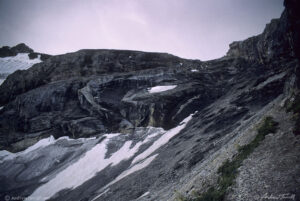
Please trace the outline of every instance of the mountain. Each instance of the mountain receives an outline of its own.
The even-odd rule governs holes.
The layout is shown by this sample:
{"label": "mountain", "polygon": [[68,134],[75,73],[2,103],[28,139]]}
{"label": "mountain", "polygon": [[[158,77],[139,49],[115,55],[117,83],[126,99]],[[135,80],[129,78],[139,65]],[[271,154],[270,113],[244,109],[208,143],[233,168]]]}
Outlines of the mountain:
{"label": "mountain", "polygon": [[51,57],[25,70],[20,70],[10,74],[0,87],[0,147],[0,194],[4,199],[49,200],[101,200],[105,201],[154,200],[279,200],[300,200],[300,118],[299,23],[299,3],[295,0],[285,0],[285,9],[280,18],[271,21],[260,35],[252,37],[244,41],[233,42],[226,56],[210,61],[190,60],[163,53],[155,53],[121,50],[85,50]]}
{"label": "mountain", "polygon": [[22,43],[13,47],[3,46],[0,50],[0,85],[1,85],[8,75],[16,71],[17,70],[24,70],[29,68],[35,64],[43,61],[50,57],[50,55],[38,53],[34,52],[33,50],[23,43]]}

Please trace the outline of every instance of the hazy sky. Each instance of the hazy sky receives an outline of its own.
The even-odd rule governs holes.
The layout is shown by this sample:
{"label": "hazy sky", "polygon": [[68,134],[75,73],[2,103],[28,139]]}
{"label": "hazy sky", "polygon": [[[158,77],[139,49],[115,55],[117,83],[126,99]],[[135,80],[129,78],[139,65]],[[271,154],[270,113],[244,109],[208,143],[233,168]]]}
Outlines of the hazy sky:
{"label": "hazy sky", "polygon": [[262,32],[266,24],[273,18],[278,18],[283,10],[283,0],[0,0],[0,46],[6,45],[13,46],[21,42],[25,43],[38,52],[53,54],[60,54],[86,48],[97,49],[127,49],[149,51],[166,52],[186,58],[195,58],[203,60],[213,59],[225,55],[231,42],[244,39]]}

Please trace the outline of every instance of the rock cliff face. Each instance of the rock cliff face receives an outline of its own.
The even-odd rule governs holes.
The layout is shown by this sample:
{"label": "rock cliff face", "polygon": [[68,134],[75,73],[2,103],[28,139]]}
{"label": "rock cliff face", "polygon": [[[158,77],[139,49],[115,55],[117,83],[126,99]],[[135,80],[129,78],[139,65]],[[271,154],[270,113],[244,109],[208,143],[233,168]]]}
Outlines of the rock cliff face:
{"label": "rock cliff face", "polygon": [[293,102],[298,93],[299,79],[299,4],[295,1],[285,1],[286,8],[280,19],[273,20],[266,27],[262,34],[243,41],[232,43],[226,57],[204,62],[197,60],[187,60],[169,54],[116,50],[85,50],[51,57],[27,70],[17,71],[9,76],[0,87],[0,149],[9,150],[0,152],[0,196],[20,196],[29,200],[101,200],[109,201],[148,200],[175,200],[176,192],[189,195],[195,190],[202,192],[217,182],[217,170],[225,160],[233,157],[238,152],[238,147],[249,143],[255,136],[258,125],[265,116],[272,116],[279,124],[279,130],[274,134],[268,136],[242,166],[236,183],[226,195],[226,200],[261,200],[264,195],[292,194],[300,200],[300,181],[299,136],[293,132],[293,119],[291,113],[287,113],[285,107]]}

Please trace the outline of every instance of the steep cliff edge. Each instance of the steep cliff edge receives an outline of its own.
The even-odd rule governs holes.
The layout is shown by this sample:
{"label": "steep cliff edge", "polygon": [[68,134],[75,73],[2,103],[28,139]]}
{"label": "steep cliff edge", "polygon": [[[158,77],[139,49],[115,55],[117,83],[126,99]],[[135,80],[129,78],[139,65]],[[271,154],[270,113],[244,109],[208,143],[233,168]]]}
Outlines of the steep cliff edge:
{"label": "steep cliff edge", "polygon": [[266,27],[262,34],[240,42],[234,42],[225,57],[209,61],[189,60],[163,53],[150,53],[135,51],[109,50],[81,50],[77,52],[52,57],[24,71],[18,71],[9,76],[0,87],[0,144],[1,148],[15,153],[4,151],[0,152],[0,195],[13,197],[20,196],[29,200],[103,200],[107,201],[150,200],[173,200],[177,198],[196,200],[192,192],[205,193],[209,187],[217,187],[219,175],[218,170],[227,159],[232,160],[239,153],[239,148],[250,143],[256,137],[258,127],[266,116],[272,116],[278,124],[278,129],[272,134],[267,134],[239,167],[235,181],[225,193],[225,200],[267,200],[270,195],[279,196],[283,194],[294,195],[296,201],[300,198],[299,184],[300,186],[299,136],[293,129],[297,115],[287,111],[290,106],[294,106],[298,99],[300,78],[299,73],[299,2],[285,1],[286,8],[280,19],[273,20]]}

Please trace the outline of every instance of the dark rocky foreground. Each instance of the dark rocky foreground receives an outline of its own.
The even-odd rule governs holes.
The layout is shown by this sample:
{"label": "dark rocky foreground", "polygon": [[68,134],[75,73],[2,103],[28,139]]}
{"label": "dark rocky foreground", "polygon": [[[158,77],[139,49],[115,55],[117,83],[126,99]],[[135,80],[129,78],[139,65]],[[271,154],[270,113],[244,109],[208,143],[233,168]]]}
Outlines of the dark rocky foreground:
{"label": "dark rocky foreground", "polygon": [[[217,182],[217,170],[227,158],[231,158],[237,153],[238,147],[249,143],[255,137],[258,124],[267,116],[271,116],[280,124],[277,132],[266,137],[239,169],[240,173],[231,189],[226,195],[226,200],[262,200],[273,195],[275,200],[283,194],[295,195],[295,200],[300,200],[300,137],[293,129],[295,125],[295,115],[287,110],[288,106],[297,100],[300,84],[299,55],[299,4],[296,0],[285,1],[286,8],[280,19],[271,20],[262,34],[243,41],[232,43],[226,56],[219,59],[204,62],[197,60],[187,60],[169,54],[116,50],[81,50],[77,52],[51,57],[25,71],[17,71],[9,76],[0,87],[0,103],[3,107],[0,111],[0,149],[19,153],[13,154],[2,151],[0,155],[0,196],[19,196],[33,200],[38,197],[42,200],[92,200],[119,201],[138,200],[174,200],[177,192],[184,195],[191,194],[193,190],[204,191]],[[176,88],[156,93],[151,93],[151,87],[172,86]],[[25,149],[42,139],[45,139],[40,147]],[[114,137],[107,133],[120,133]],[[62,136],[69,136],[72,140]]]}

